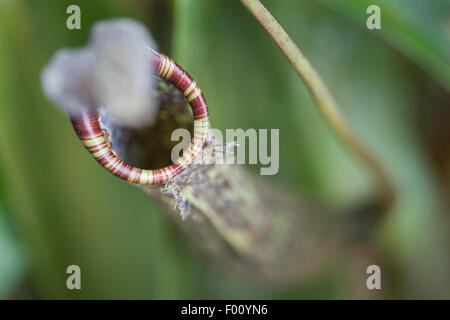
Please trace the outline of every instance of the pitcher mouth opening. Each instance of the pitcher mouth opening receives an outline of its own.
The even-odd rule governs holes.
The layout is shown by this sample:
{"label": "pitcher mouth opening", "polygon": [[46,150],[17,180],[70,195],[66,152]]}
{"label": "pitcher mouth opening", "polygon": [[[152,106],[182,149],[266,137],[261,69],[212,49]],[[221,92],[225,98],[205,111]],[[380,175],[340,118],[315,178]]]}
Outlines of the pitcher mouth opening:
{"label": "pitcher mouth opening", "polygon": [[[204,97],[197,83],[184,70],[168,57],[151,49],[151,56],[152,62],[157,72],[157,76],[172,84],[184,97],[187,101],[192,112],[193,120],[193,133],[191,143],[188,148],[175,162],[167,166],[157,169],[148,169],[144,167],[136,167],[124,161],[113,148],[109,135],[109,131],[114,132],[101,127],[99,120],[99,114],[97,110],[93,111],[84,111],[79,115],[71,117],[72,123],[76,132],[78,137],[97,162],[105,169],[121,179],[131,183],[142,184],[159,184],[167,182],[174,178],[190,166],[201,153],[208,134],[208,108]],[[105,116],[103,121],[107,127],[107,116]],[[125,145],[134,145],[131,143],[125,143]]]}
{"label": "pitcher mouth opening", "polygon": [[149,98],[157,100],[156,106],[157,110],[156,117],[150,124],[138,127],[127,126],[112,120],[106,112],[99,112],[99,122],[106,135],[113,150],[117,156],[129,165],[145,169],[156,169],[168,166],[172,164],[171,151],[178,141],[172,141],[172,132],[177,129],[181,128],[189,130],[193,135],[193,115],[191,109],[187,100],[174,85],[163,79],[156,77],[156,85]]}

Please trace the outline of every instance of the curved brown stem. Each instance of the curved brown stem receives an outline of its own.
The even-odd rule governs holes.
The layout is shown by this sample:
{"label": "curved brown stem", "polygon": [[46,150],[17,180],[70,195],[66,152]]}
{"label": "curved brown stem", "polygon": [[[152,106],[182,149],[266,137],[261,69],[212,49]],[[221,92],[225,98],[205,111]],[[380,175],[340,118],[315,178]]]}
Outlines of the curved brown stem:
{"label": "curved brown stem", "polygon": [[307,59],[278,22],[264,6],[259,0],[240,0],[241,2],[264,28],[281,50],[296,71],[303,80],[312,96],[320,112],[329,126],[340,140],[372,170],[382,195],[384,206],[387,208],[391,206],[395,197],[395,188],[387,172],[376,158],[371,152],[359,139],[347,123],[333,97],[325,84],[319,75]]}

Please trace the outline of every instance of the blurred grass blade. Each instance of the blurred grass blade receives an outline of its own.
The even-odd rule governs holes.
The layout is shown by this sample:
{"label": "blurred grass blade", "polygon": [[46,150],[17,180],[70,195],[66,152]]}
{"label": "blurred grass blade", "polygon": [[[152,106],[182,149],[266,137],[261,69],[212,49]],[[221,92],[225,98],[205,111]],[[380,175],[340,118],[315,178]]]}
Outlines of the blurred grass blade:
{"label": "blurred grass blade", "polygon": [[406,55],[442,84],[450,92],[450,2],[446,0],[380,0],[376,1],[368,0],[315,0],[344,15],[362,28],[366,28],[366,20],[369,15],[365,13],[368,6],[373,4],[380,5],[382,29],[372,31],[369,33],[381,37],[397,49]]}
{"label": "blurred grass blade", "polygon": [[7,298],[16,285],[22,280],[26,270],[26,261],[23,249],[17,242],[13,236],[6,220],[5,211],[0,203],[0,299]]}

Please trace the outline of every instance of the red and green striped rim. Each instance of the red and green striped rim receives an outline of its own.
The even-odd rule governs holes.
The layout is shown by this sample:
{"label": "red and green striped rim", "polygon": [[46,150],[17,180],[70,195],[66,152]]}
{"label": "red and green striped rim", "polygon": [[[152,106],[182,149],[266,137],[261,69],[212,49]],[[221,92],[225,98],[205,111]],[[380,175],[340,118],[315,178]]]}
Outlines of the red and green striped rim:
{"label": "red and green striped rim", "polygon": [[208,111],[205,99],[197,83],[181,67],[168,57],[153,50],[151,50],[153,64],[158,76],[170,82],[182,92],[190,104],[194,117],[194,134],[190,146],[176,162],[171,165],[161,169],[150,170],[138,168],[124,163],[112,150],[101,128],[98,120],[99,116],[97,112],[84,112],[79,115],[71,117],[71,121],[78,136],[86,148],[100,165],[116,176],[131,183],[140,184],[158,184],[167,182],[177,176],[193,163],[194,159],[198,157],[201,153],[203,145],[207,135],[208,127]]}

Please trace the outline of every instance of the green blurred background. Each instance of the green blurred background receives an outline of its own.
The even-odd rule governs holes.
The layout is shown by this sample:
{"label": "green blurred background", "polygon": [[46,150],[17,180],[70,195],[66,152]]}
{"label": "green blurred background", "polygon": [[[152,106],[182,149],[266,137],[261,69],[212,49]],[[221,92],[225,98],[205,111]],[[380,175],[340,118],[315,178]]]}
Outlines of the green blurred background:
{"label": "green blurred background", "polygon": [[[364,167],[350,155],[324,124],[303,84],[271,40],[237,0],[30,1],[0,0],[0,298],[98,299],[273,298],[343,298],[360,297],[352,292],[348,271],[339,264],[328,266],[326,273],[305,283],[294,284],[288,288],[247,283],[241,279],[220,273],[193,252],[163,211],[139,190],[113,177],[92,160],[76,138],[68,118],[45,98],[41,89],[40,72],[56,49],[85,45],[92,24],[98,20],[116,17],[132,17],[146,24],[163,52],[171,56],[191,74],[201,86],[209,104],[212,126],[218,128],[280,128],[280,170],[278,175],[268,178],[331,208],[340,208],[357,203],[374,192],[373,183]],[[387,286],[384,296],[391,298],[450,298],[450,210],[450,0],[270,0],[262,1],[285,28],[326,81],[352,126],[388,169],[399,190],[398,201],[373,239],[373,246],[383,257]],[[66,289],[66,267],[72,264],[80,265],[82,272],[82,291]],[[369,31],[366,27],[366,8],[371,4],[379,4],[382,15],[382,30]],[[72,4],[80,5],[82,30],[66,29],[66,8]]]}

